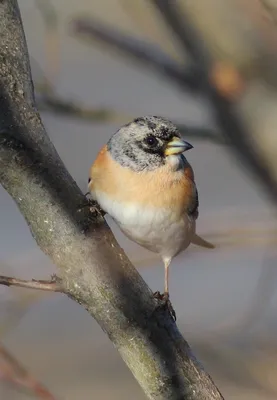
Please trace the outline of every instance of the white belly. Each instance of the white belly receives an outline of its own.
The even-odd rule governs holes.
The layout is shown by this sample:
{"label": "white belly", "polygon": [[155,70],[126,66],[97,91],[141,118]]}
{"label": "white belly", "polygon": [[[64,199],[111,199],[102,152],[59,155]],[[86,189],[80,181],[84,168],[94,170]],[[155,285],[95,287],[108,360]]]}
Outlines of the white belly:
{"label": "white belly", "polygon": [[140,207],[135,204],[123,204],[112,200],[107,196],[102,193],[94,193],[95,200],[97,200],[103,210],[105,210],[115,221],[126,236],[142,246],[154,252],[159,253],[164,260],[170,260],[181,251],[188,247],[195,232],[195,220],[185,214],[180,218],[177,219],[174,210]]}

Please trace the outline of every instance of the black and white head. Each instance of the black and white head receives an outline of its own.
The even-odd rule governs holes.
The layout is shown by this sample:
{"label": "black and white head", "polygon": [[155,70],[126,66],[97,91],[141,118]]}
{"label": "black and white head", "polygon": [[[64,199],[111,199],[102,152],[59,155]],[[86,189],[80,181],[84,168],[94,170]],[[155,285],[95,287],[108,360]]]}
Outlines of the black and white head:
{"label": "black and white head", "polygon": [[108,150],[113,158],[124,167],[128,167],[135,171],[139,171],[152,170],[166,164],[168,162],[176,166],[176,170],[179,164],[186,161],[182,153],[194,147],[182,139],[180,133],[175,125],[170,121],[164,118],[156,116],[145,116],[136,119],[120,128],[111,138],[107,144]]}

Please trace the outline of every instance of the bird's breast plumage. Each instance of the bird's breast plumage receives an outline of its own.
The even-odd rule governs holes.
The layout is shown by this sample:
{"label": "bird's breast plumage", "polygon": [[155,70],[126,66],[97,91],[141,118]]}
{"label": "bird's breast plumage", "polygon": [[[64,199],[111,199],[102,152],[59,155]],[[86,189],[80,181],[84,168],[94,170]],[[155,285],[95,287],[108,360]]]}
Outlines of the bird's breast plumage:
{"label": "bird's breast plumage", "polygon": [[117,223],[122,231],[131,239],[150,250],[160,253],[163,257],[171,258],[190,244],[191,237],[195,231],[195,219],[186,212],[190,209],[195,193],[195,186],[193,172],[189,164],[178,170],[173,172],[170,164],[161,167],[151,171],[136,172],[122,166],[113,159],[105,147],[100,152],[90,171],[91,182],[90,186],[91,194],[100,205]]}
{"label": "bird's breast plumage", "polygon": [[138,172],[133,171],[127,167],[123,167],[111,157],[105,146],[99,153],[94,163],[91,168],[90,175],[91,180],[90,189],[92,194],[100,192],[112,198],[116,201],[123,203],[135,203],[143,207],[160,208],[165,209],[169,208],[173,210],[177,218],[187,211],[190,208],[195,196],[196,187],[194,181],[193,171],[189,163],[183,168],[173,172],[170,163],[154,170]]}

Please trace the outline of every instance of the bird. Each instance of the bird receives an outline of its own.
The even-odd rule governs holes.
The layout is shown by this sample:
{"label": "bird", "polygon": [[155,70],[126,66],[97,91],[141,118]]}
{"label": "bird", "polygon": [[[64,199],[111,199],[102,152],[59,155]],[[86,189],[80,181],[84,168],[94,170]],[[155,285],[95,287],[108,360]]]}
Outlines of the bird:
{"label": "bird", "polygon": [[194,177],[193,169],[183,154],[194,147],[183,138],[175,124],[163,117],[157,116],[143,116],[135,119],[123,126],[115,132],[99,152],[90,169],[88,183],[88,189],[93,200],[97,202],[103,211],[110,215],[122,232],[130,239],[145,248],[159,255],[164,263],[164,293],[155,292],[156,297],[171,305],[169,298],[169,267],[174,257],[186,250],[191,243],[206,248],[215,248],[212,244],[196,234],[196,223],[199,213],[199,203],[198,192]]}

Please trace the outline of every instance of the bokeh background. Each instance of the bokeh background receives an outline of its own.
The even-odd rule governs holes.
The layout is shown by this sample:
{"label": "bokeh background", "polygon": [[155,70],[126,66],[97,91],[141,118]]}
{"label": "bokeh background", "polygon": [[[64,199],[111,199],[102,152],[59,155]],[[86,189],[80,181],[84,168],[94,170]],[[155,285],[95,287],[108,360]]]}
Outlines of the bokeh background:
{"label": "bokeh background", "polygon": [[[277,308],[276,231],[275,211],[264,193],[223,140],[211,117],[209,104],[198,95],[183,91],[163,76],[102,44],[85,41],[74,33],[73,20],[77,17],[90,17],[128,34],[161,47],[176,63],[180,58],[180,52],[171,35],[147,2],[111,0],[56,0],[52,6],[47,1],[19,0],[39,107],[47,131],[68,169],[85,193],[89,167],[100,148],[118,127],[135,117],[147,114],[166,116],[177,123],[195,127],[187,138],[195,147],[187,156],[194,169],[200,197],[200,216],[198,222],[198,233],[218,246],[214,251],[192,247],[173,261],[170,272],[170,295],[178,317],[178,325],[194,351],[227,399],[275,399],[277,394],[277,367],[276,312]],[[45,384],[57,398],[66,400],[101,398],[141,400],[145,396],[114,348],[97,324],[82,308],[63,295],[0,287],[0,341],[32,375]],[[56,268],[36,245],[23,218],[4,189],[0,187],[0,274],[26,278],[47,278]],[[163,289],[163,265],[157,257],[127,240],[107,218],[118,240],[153,291]],[[0,398],[5,399],[29,399],[32,394],[11,386],[3,380],[0,384]],[[2,361],[0,353],[0,378]]]}

